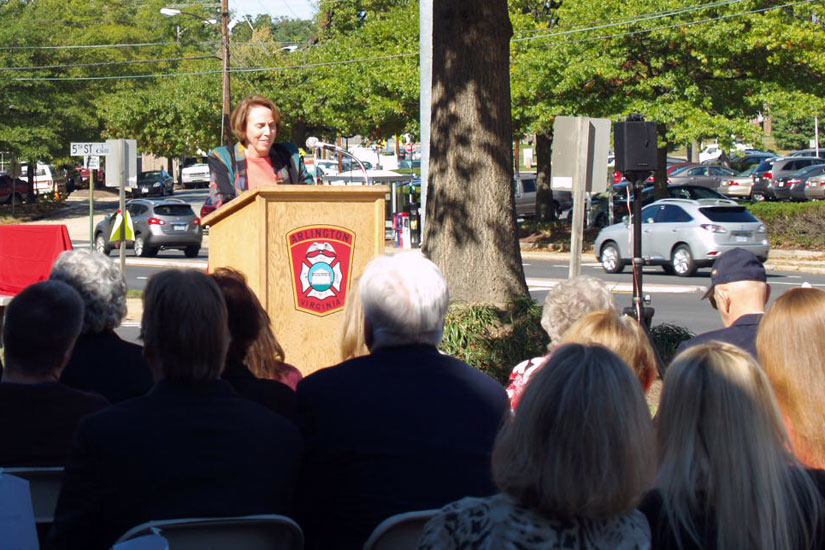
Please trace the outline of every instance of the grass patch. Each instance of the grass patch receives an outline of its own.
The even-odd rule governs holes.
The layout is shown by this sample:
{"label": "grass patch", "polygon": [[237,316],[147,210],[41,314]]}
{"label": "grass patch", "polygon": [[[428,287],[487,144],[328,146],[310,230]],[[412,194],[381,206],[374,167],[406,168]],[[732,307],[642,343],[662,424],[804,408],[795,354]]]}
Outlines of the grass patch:
{"label": "grass patch", "polygon": [[42,197],[34,204],[14,204],[14,215],[12,215],[12,208],[10,204],[6,204],[0,205],[0,224],[13,224],[37,221],[44,218],[51,216],[64,207],[65,203],[63,200],[57,201],[50,198]]}
{"label": "grass patch", "polygon": [[747,207],[754,215],[764,222],[767,227],[769,241],[772,248],[797,248],[820,251],[825,251],[825,201],[799,203],[781,202],[764,202],[751,204]]}
{"label": "grass patch", "polygon": [[143,290],[135,289],[129,289],[127,292],[127,298],[142,298],[143,296]]}
{"label": "grass patch", "polygon": [[[519,241],[528,248],[532,247],[561,252],[570,252],[570,245],[571,229],[570,224],[562,221],[546,222],[539,222],[532,220],[525,220],[518,225]],[[584,230],[583,241],[583,247],[584,251],[591,250],[599,232],[598,228],[589,228]]]}

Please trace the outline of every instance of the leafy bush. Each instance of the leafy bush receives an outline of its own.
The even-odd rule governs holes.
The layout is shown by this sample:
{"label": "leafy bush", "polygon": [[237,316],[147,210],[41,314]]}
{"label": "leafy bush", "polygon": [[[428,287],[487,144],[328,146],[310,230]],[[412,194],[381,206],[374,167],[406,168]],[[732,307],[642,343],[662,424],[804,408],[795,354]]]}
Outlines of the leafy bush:
{"label": "leafy bush", "polygon": [[440,347],[445,353],[459,358],[505,384],[513,367],[522,360],[543,355],[550,340],[540,325],[542,307],[530,297],[522,297],[502,307],[491,304],[476,304],[458,303],[452,304],[446,318],[443,340]]}
{"label": "leafy bush", "polygon": [[772,248],[801,248],[813,250],[825,250],[825,202],[786,203],[780,202],[763,202],[750,205],[749,210],[767,225],[768,237]]}

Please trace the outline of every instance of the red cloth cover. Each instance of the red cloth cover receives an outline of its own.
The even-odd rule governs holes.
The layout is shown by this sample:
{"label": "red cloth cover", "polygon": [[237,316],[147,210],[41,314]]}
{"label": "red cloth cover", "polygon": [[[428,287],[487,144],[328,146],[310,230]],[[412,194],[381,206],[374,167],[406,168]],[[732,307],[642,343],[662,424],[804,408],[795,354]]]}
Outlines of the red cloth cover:
{"label": "red cloth cover", "polygon": [[14,295],[33,283],[48,279],[53,264],[60,252],[73,249],[67,227],[63,225],[0,225],[0,294]]}

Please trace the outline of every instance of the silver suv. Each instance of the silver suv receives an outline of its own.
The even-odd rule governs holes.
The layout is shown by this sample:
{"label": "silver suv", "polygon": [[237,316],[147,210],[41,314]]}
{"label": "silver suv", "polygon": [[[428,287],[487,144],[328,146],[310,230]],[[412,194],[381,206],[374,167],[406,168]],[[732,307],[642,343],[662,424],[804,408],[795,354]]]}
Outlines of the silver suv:
{"label": "silver suv", "polygon": [[[160,249],[182,249],[186,257],[191,258],[197,257],[200,251],[203,235],[200,219],[196,215],[190,205],[179,199],[151,200],[142,199],[132,199],[125,204],[132,220],[134,229],[134,241],[126,241],[126,248],[133,248],[136,256],[149,257],[155,256]],[[119,244],[110,240],[110,235],[117,215],[117,211],[98,223],[95,230],[95,249],[107,255]]]}
{"label": "silver suv", "polygon": [[[693,275],[697,268],[710,266],[719,255],[731,248],[740,247],[749,250],[763,261],[767,258],[769,249],[766,226],[743,206],[726,199],[662,199],[642,209],[642,255],[647,265],[661,265],[666,272],[685,277]],[[622,223],[615,224],[602,229],[597,238],[594,247],[604,270],[609,273],[619,273],[633,260],[629,234],[632,230],[626,218]]]}

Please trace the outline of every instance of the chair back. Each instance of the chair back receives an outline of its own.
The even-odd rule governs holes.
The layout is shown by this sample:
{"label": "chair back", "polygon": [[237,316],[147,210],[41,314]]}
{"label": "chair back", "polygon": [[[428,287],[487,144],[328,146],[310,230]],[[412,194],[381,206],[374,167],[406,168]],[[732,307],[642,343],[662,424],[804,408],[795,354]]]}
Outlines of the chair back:
{"label": "chair back", "polygon": [[36,524],[49,524],[53,522],[54,515],[63,480],[64,472],[64,467],[11,467],[2,469],[4,473],[25,479],[29,482],[35,520]]}
{"label": "chair back", "polygon": [[286,516],[272,514],[233,517],[193,518],[150,521],[130,529],[119,538],[116,544],[149,534],[159,534],[167,540],[169,550],[300,550],[303,546],[303,534],[298,524]]}
{"label": "chair back", "polygon": [[364,545],[364,550],[415,550],[419,539],[422,534],[426,524],[439,510],[429,510],[417,511],[398,514],[384,520],[376,527]]}

